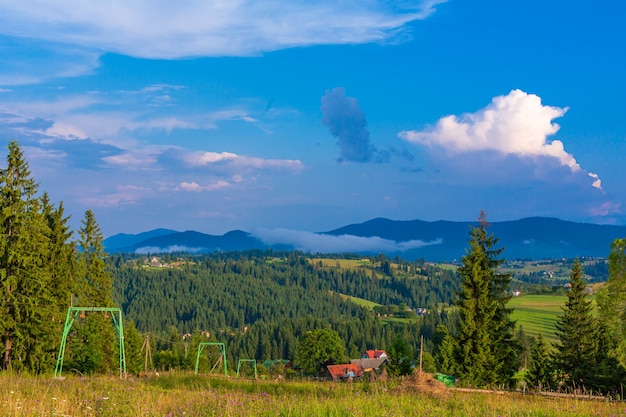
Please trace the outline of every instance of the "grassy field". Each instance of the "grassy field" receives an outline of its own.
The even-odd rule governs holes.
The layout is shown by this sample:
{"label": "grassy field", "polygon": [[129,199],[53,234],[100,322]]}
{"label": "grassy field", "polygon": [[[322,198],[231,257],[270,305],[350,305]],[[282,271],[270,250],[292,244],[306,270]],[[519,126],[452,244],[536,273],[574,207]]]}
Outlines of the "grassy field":
{"label": "grassy field", "polygon": [[367,308],[372,309],[377,306],[380,306],[380,304],[364,299],[347,295],[343,294],[340,294],[339,293],[340,297],[353,303]]}
{"label": "grassy field", "polygon": [[109,377],[68,378],[64,380],[54,380],[49,377],[31,377],[5,373],[0,375],[0,416],[166,416],[170,417],[219,416],[438,416],[566,416],[574,415],[589,416],[626,416],[626,406],[622,403],[583,400],[574,398],[551,398],[530,395],[465,392],[451,390],[435,395],[407,389],[398,390],[398,380],[385,383],[279,382],[264,382],[177,374],[163,375],[159,378],[121,380]]}
{"label": "grassy field", "polygon": [[[312,258],[308,260],[310,264],[324,268],[334,268],[344,270],[349,270],[354,271],[358,270],[362,271],[370,277],[372,277],[374,273],[379,278],[384,278],[389,276],[384,274],[381,268],[380,262],[374,262],[369,258],[365,258],[358,259],[344,259],[322,258]],[[405,277],[417,279],[424,279],[425,277],[419,274],[419,268],[417,272],[414,268],[408,273],[401,268],[399,264],[390,262],[390,267],[393,271],[395,276],[399,278]],[[442,265],[445,270],[448,265]]]}
{"label": "grassy field", "polygon": [[537,336],[540,332],[546,340],[555,340],[554,330],[556,320],[567,300],[567,296],[547,295],[525,295],[527,296],[515,297],[509,302],[508,307],[513,308],[512,318],[517,321],[517,325],[522,327],[525,332],[533,336]]}

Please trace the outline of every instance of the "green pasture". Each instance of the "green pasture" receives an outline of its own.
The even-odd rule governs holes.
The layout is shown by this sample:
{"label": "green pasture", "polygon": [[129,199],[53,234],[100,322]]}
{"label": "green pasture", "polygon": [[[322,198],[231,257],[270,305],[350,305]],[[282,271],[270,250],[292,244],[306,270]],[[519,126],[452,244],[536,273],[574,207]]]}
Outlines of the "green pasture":
{"label": "green pasture", "polygon": [[[375,272],[378,278],[385,278],[386,276],[380,269],[380,262],[374,262],[369,258],[365,257],[360,259],[345,259],[323,258],[312,258],[307,261],[312,265],[324,268],[334,268],[342,270],[348,270],[353,271],[360,270],[365,272],[371,278]],[[396,263],[390,262],[390,267],[396,277],[405,277],[410,278],[425,279],[425,277],[416,272],[414,268],[408,273],[402,270],[401,266]],[[442,264],[442,269],[452,269],[457,267],[452,265]]]}
{"label": "green pasture", "polygon": [[508,304],[508,307],[513,309],[512,319],[516,321],[519,329],[520,325],[526,333],[536,337],[540,332],[546,340],[555,340],[555,324],[559,315],[562,313],[562,308],[565,304],[567,300],[567,296],[551,295],[527,295],[513,298]]}
{"label": "green pasture", "polygon": [[[353,303],[367,308],[372,309],[377,306],[380,306],[380,304],[364,299],[347,295],[343,294],[338,294],[340,295],[340,297]],[[333,293],[332,291],[329,292]]]}

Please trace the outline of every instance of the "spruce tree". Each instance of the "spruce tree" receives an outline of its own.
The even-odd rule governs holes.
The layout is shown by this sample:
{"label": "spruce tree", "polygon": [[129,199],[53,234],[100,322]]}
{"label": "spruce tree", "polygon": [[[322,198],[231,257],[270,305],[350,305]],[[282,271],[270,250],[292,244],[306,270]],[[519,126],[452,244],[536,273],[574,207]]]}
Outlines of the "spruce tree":
{"label": "spruce tree", "polygon": [[77,295],[79,290],[76,284],[76,273],[75,244],[71,240],[73,233],[68,224],[69,216],[65,216],[65,211],[62,201],[56,208],[50,201],[48,194],[44,193],[42,197],[42,212],[47,226],[46,233],[48,245],[48,249],[45,258],[46,266],[51,275],[51,290],[59,308],[62,313],[60,317],[63,320],[68,307],[72,305],[73,297]]}
{"label": "spruce tree", "polygon": [[531,348],[530,359],[525,377],[525,381],[530,389],[544,390],[549,389],[553,386],[553,382],[550,363],[550,356],[548,352],[546,344],[541,333],[540,333]]}
{"label": "spruce tree", "polygon": [[498,258],[503,249],[494,248],[498,241],[493,235],[487,233],[488,222],[482,211],[478,227],[472,227],[470,231],[469,250],[462,259],[462,266],[458,269],[461,276],[461,289],[457,298],[459,318],[458,325],[458,334],[455,339],[455,358],[458,375],[464,383],[474,386],[510,385],[518,364],[517,357],[518,353],[513,331],[515,324],[510,318],[510,309],[505,306],[511,297],[507,293],[511,275],[499,273],[497,268],[504,262]]}
{"label": "spruce tree", "polygon": [[620,394],[622,390],[622,384],[626,377],[626,371],[619,362],[617,357],[613,354],[617,345],[617,341],[610,337],[610,333],[601,320],[595,332],[597,338],[598,348],[596,354],[593,380],[590,385],[595,390],[605,394]]}
{"label": "spruce tree", "polygon": [[[106,268],[102,234],[94,214],[91,210],[87,210],[79,230],[78,253],[78,273],[80,277],[78,305],[86,307],[112,307],[112,279]],[[81,372],[91,373],[96,372],[106,372],[115,369],[119,352],[117,348],[117,336],[109,313],[89,313],[76,324],[75,337],[75,343],[68,362]]]}
{"label": "spruce tree", "polygon": [[600,291],[597,297],[597,302],[599,313],[599,317],[607,331],[611,340],[615,342],[611,348],[609,354],[618,360],[622,368],[626,371],[626,239],[617,239],[612,242],[610,253],[608,257],[609,269],[609,277],[606,283]]}
{"label": "spruce tree", "polygon": [[49,307],[54,303],[49,290],[50,275],[44,266],[43,256],[46,252],[46,226],[40,211],[42,205],[37,197],[38,185],[31,176],[28,164],[17,142],[11,141],[8,147],[7,168],[0,171],[0,303],[2,313],[0,317],[0,337],[2,353],[2,369],[15,368],[38,370],[45,354],[40,345],[42,338],[46,334],[50,317]]}
{"label": "spruce tree", "polygon": [[457,368],[457,362],[455,358],[455,352],[457,348],[456,342],[454,338],[450,335],[446,334],[440,345],[435,359],[438,371],[444,374],[451,375],[458,375]]}
{"label": "spruce tree", "polygon": [[397,337],[388,348],[389,360],[387,367],[389,374],[393,376],[398,376],[409,375],[413,373],[413,353],[407,342],[401,337]]}
{"label": "spruce tree", "polygon": [[87,301],[89,305],[103,307],[110,307],[113,305],[112,292],[112,279],[109,273],[106,269],[104,248],[103,243],[103,235],[92,210],[86,210],[79,233],[80,238],[78,243],[79,247],[79,265],[83,276]]}
{"label": "spruce tree", "polygon": [[[75,246],[71,241],[72,233],[68,224],[69,216],[65,216],[63,202],[56,207],[51,203],[48,194],[44,193],[41,199],[42,205],[42,213],[47,226],[46,233],[48,247],[44,256],[45,266],[50,275],[49,290],[54,301],[50,306],[50,327],[44,341],[45,345],[56,353],[61,340],[66,313],[77,293],[76,280]],[[49,358],[48,368],[53,367],[55,358],[53,353]]]}
{"label": "spruce tree", "polygon": [[592,314],[592,304],[586,292],[586,283],[584,279],[581,263],[576,259],[570,273],[570,287],[567,294],[567,301],[563,311],[563,315],[558,318],[556,324],[556,335],[558,339],[554,344],[555,350],[551,359],[559,381],[569,388],[577,389],[592,388],[594,379],[598,347],[596,330],[597,324]]}

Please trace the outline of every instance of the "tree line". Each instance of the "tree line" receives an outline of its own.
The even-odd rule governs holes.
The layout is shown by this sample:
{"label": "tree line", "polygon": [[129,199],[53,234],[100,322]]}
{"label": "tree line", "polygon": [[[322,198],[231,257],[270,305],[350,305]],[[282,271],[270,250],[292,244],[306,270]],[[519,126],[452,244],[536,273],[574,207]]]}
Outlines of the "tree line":
{"label": "tree line", "polygon": [[[39,196],[37,183],[31,174],[28,164],[18,143],[9,142],[6,168],[0,170],[0,269],[0,338],[2,357],[1,368],[39,373],[48,371],[54,367],[67,310],[71,306],[113,306],[112,280],[105,267],[102,234],[92,211],[86,211],[75,241],[62,203],[54,205],[46,192]],[[82,361],[115,349],[114,336],[108,344],[107,328],[102,317],[91,317],[79,320],[71,337],[88,342],[68,352],[70,361]],[[100,363],[98,370],[106,370],[111,367]]]}

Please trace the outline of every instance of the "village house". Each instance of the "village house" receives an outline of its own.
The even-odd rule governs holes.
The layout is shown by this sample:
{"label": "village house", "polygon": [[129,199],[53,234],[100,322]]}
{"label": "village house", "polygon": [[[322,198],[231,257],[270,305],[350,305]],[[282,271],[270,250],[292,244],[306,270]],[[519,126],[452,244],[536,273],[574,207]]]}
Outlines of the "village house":
{"label": "village house", "polygon": [[327,380],[328,379],[335,382],[344,381],[348,381],[358,377],[363,377],[363,371],[359,365],[355,364],[339,364],[337,365],[328,365],[326,371]]}
{"label": "village house", "polygon": [[350,362],[351,364],[355,364],[360,366],[363,372],[369,372],[378,371],[380,368],[382,366],[389,363],[388,358],[384,357],[380,357],[378,358],[371,358],[351,359]]}
{"label": "village house", "polygon": [[367,350],[362,354],[361,358],[364,359],[370,358],[371,359],[384,358],[388,358],[388,356],[385,350]]}

